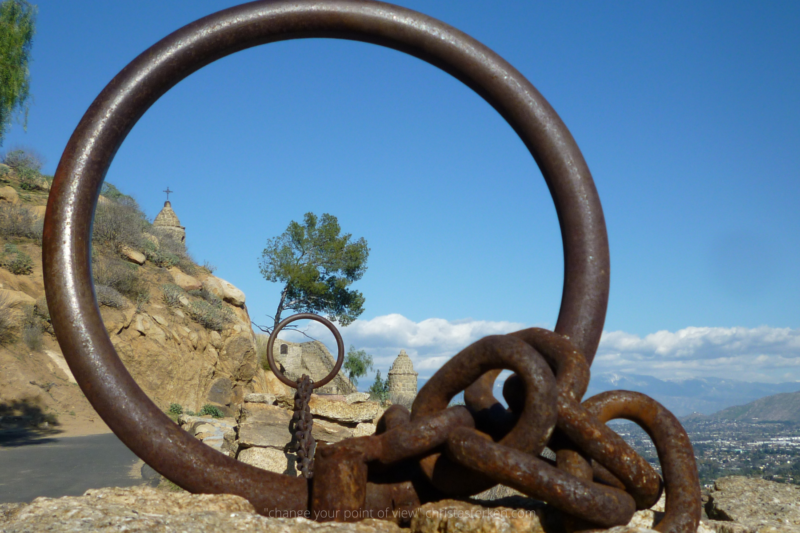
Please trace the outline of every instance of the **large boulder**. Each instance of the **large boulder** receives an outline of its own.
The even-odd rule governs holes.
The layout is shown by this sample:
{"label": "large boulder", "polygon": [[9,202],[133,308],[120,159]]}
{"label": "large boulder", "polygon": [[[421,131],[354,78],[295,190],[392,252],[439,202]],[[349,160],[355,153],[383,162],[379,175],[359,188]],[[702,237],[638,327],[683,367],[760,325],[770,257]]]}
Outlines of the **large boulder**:
{"label": "large boulder", "polygon": [[19,198],[18,194],[15,189],[9,186],[0,187],[0,201],[7,202],[7,203],[16,204],[19,202]]}
{"label": "large boulder", "polygon": [[36,301],[34,298],[20,291],[3,289],[0,289],[0,302],[4,300],[8,307],[14,307],[19,308],[26,305],[34,305]]}
{"label": "large boulder", "polygon": [[202,288],[202,283],[195,277],[184,273],[179,269],[171,266],[168,270],[174,281],[174,284],[187,291],[194,290],[198,290]]}
{"label": "large boulder", "polygon": [[[239,448],[262,447],[270,447],[282,450],[289,449],[292,437],[289,427],[292,416],[292,412],[277,406],[253,403],[245,403],[242,407],[239,423]],[[353,436],[352,429],[323,420],[314,420],[312,427],[312,435],[316,441],[332,444]]]}
{"label": "large boulder", "polygon": [[133,263],[138,265],[142,265],[146,262],[146,258],[144,254],[133,249],[127,246],[122,246],[120,250],[124,258],[129,261]]}
{"label": "large boulder", "polygon": [[744,525],[754,532],[781,531],[800,531],[800,486],[778,483],[762,479],[739,476],[731,476],[717,479],[706,503],[706,512],[709,518],[713,520]]}
{"label": "large boulder", "polygon": [[245,294],[239,289],[230,283],[220,278],[213,276],[209,276],[202,282],[202,286],[209,292],[221,299],[231,304],[239,307],[243,307],[245,303]]}
{"label": "large boulder", "polygon": [[[362,422],[371,422],[377,418],[383,411],[379,403],[367,401],[368,402],[350,403],[346,402],[344,396],[337,400],[331,400],[315,394],[313,394],[309,402],[309,407],[312,415],[336,421],[355,425]],[[277,404],[290,409],[294,403],[294,396],[285,395],[276,397]]]}
{"label": "large boulder", "polygon": [[178,418],[182,428],[196,438],[214,449],[232,457],[236,457],[236,450],[234,445],[236,432],[236,420],[233,418],[221,418],[217,419],[210,417],[182,415]]}

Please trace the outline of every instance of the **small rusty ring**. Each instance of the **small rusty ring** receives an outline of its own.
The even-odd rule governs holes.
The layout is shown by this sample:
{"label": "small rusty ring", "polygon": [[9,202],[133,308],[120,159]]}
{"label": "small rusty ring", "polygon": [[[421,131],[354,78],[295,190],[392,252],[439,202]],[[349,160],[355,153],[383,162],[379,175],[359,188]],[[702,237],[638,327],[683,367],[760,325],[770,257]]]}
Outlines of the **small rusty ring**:
{"label": "small rusty ring", "polygon": [[321,323],[327,327],[332,333],[336,340],[338,353],[336,362],[333,368],[327,376],[323,379],[312,383],[312,389],[316,389],[325,385],[333,379],[339,371],[344,361],[344,355],[345,353],[343,340],[338,330],[332,322],[321,316],[311,313],[301,313],[289,317],[281,321],[271,334],[267,344],[267,356],[270,368],[276,377],[285,384],[296,389],[298,388],[298,383],[287,378],[281,371],[279,367],[275,362],[273,349],[275,340],[279,331],[292,322],[303,319],[313,320]]}

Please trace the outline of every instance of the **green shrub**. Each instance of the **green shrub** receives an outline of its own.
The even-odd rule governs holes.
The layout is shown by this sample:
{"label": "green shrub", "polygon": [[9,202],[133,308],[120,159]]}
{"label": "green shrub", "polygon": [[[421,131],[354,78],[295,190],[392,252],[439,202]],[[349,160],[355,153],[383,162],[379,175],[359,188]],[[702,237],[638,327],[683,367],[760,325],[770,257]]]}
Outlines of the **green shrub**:
{"label": "green shrub", "polygon": [[198,414],[198,415],[203,416],[210,416],[214,418],[222,418],[225,416],[219,408],[215,406],[210,404],[205,404],[202,408]]}
{"label": "green shrub", "polygon": [[97,300],[99,305],[118,309],[122,309],[127,307],[127,301],[118,291],[111,287],[104,285],[96,284],[95,289]]}
{"label": "green shrub", "polygon": [[188,312],[191,318],[206,328],[220,332],[223,330],[225,325],[233,321],[234,316],[232,311],[227,307],[223,305],[214,305],[204,300],[197,300],[191,302],[188,309]]}
{"label": "green shrub", "polygon": [[4,247],[3,252],[0,256],[0,265],[16,275],[30,275],[33,271],[33,261],[28,254],[18,249],[16,245],[8,243]]}
{"label": "green shrub", "polygon": [[162,292],[162,300],[168,307],[177,307],[181,306],[180,298],[185,296],[186,292],[180,287],[174,284],[165,284],[161,286]]}
{"label": "green shrub", "polygon": [[183,414],[183,407],[179,404],[175,403],[171,403],[169,409],[169,414],[175,415],[177,416]]}
{"label": "green shrub", "polygon": [[8,204],[4,204],[0,206],[0,234],[4,237],[14,237],[29,238],[41,241],[42,226],[43,222],[37,220],[31,211],[26,208],[19,205]]}
{"label": "green shrub", "polygon": [[24,168],[16,172],[17,176],[19,180],[21,189],[27,191],[42,189],[42,181],[41,175],[38,171],[28,168]]}

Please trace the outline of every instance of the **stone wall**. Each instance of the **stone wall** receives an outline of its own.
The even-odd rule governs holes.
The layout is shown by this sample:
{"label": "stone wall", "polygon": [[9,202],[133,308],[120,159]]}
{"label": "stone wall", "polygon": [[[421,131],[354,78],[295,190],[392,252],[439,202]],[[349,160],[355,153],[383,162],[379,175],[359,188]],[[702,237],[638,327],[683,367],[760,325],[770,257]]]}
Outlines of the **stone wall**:
{"label": "stone wall", "polygon": [[[293,396],[259,393],[246,395],[236,417],[218,419],[182,415],[179,421],[183,429],[213,448],[245,463],[270,471],[295,476],[299,474],[296,468],[295,442],[289,428],[294,404]],[[317,442],[331,444],[348,438],[369,435],[375,433],[377,421],[384,411],[377,402],[370,402],[368,393],[357,393],[346,396],[332,397],[312,395],[309,405],[313,419],[312,435]]]}

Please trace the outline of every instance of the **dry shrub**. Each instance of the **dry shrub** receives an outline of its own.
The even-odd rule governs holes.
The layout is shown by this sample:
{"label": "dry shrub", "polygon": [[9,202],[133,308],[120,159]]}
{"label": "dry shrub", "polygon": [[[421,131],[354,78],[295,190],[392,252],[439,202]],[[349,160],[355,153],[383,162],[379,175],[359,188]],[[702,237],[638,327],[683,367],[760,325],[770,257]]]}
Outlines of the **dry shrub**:
{"label": "dry shrub", "polygon": [[144,215],[136,202],[131,198],[124,198],[116,202],[106,202],[98,204],[95,214],[92,233],[93,242],[110,248],[119,253],[121,249],[126,246],[135,249],[141,249],[144,241],[143,234],[148,224]]}
{"label": "dry shrub", "polygon": [[262,333],[256,333],[256,350],[257,356],[261,366],[264,371],[271,371],[267,355],[267,346],[269,339],[269,335]]}
{"label": "dry shrub", "polygon": [[161,286],[162,292],[162,300],[168,307],[177,307],[181,306],[180,298],[185,297],[187,293],[180,287],[174,284],[165,284]]}
{"label": "dry shrub", "polygon": [[7,204],[4,203],[0,205],[0,235],[7,238],[11,237],[28,238],[41,241],[42,221],[38,221],[31,211],[21,205]]}
{"label": "dry shrub", "polygon": [[139,267],[130,263],[124,261],[114,256],[105,256],[99,255],[94,260],[92,264],[93,279],[96,285],[102,285],[112,288],[119,293],[128,297],[132,300],[137,301],[142,293],[147,293],[147,289],[144,282],[139,276]]}
{"label": "dry shrub", "polygon": [[204,300],[195,300],[190,303],[188,310],[190,317],[205,328],[221,332],[225,325],[233,321],[234,316],[232,311],[226,306],[220,302],[220,305],[214,305]]}
{"label": "dry shrub", "polygon": [[99,305],[117,309],[121,309],[127,307],[127,302],[123,296],[116,290],[110,286],[96,284],[95,289],[97,300]]}
{"label": "dry shrub", "polygon": [[7,346],[13,344],[18,339],[18,312],[12,308],[6,296],[0,295],[0,346]]}

